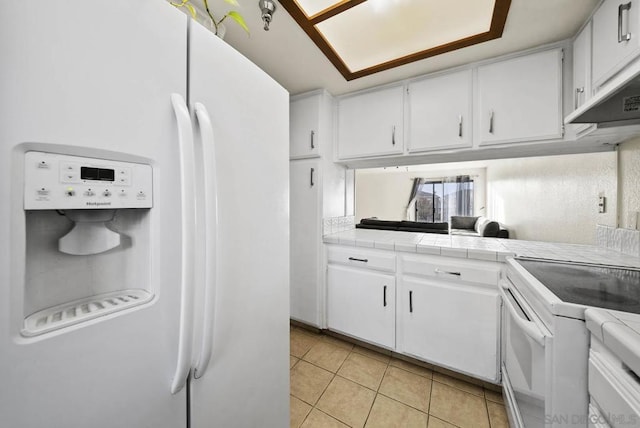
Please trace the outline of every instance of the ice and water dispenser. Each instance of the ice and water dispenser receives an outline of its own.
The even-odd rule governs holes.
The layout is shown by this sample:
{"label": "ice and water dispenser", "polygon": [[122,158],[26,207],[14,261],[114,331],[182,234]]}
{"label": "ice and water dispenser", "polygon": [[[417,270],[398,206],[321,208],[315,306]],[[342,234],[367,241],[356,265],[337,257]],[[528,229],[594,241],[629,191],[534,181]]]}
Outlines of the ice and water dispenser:
{"label": "ice and water dispenser", "polygon": [[32,151],[25,153],[24,202],[26,229],[26,261],[24,295],[24,321],[22,336],[31,337],[63,328],[146,303],[154,297],[150,284],[150,243],[149,210],[153,204],[152,181],[152,167],[146,164]]}

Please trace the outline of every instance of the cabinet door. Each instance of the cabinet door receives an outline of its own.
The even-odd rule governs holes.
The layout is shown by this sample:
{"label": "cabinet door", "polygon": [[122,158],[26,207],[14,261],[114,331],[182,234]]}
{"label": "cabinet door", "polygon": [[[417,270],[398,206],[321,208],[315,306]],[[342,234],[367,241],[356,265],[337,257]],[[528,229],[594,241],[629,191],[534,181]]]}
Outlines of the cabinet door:
{"label": "cabinet door", "polygon": [[495,381],[498,377],[498,341],[500,298],[497,290],[493,290],[459,284],[451,284],[444,281],[416,279],[404,277],[400,288],[399,327],[401,338],[401,351],[436,364],[488,380]]}
{"label": "cabinet door", "polygon": [[338,158],[345,159],[392,154],[401,154],[403,150],[403,86],[395,86],[389,88],[352,96],[341,99],[338,104]]}
{"label": "cabinet door", "polygon": [[319,155],[319,131],[321,100],[321,95],[313,95],[308,97],[295,100],[290,103],[290,158],[294,158],[314,157]]}
{"label": "cabinet door", "polygon": [[472,143],[471,132],[471,118],[472,106],[471,102],[472,80],[472,74],[471,69],[459,72],[414,82],[409,85],[408,94],[409,99],[408,152],[414,152],[452,148],[471,147]]}
{"label": "cabinet door", "polygon": [[556,49],[518,57],[513,59],[478,67],[478,96],[477,129],[481,144],[496,144],[562,138],[562,49]]}
{"label": "cabinet door", "polygon": [[621,0],[606,0],[595,13],[592,20],[593,28],[593,86],[595,90],[640,53],[640,1],[636,0],[625,1]]}
{"label": "cabinet door", "polygon": [[591,92],[591,33],[591,22],[589,22],[575,39],[573,45],[573,108],[576,109],[586,102],[590,98]]}
{"label": "cabinet door", "polygon": [[320,216],[320,193],[319,185],[321,177],[320,160],[311,160],[290,161],[290,304],[291,318],[316,326],[320,327],[320,302],[321,289],[319,279],[320,253],[320,233],[319,228],[322,222]]}
{"label": "cabinet door", "polygon": [[329,265],[327,277],[328,290],[327,319],[329,329],[346,334],[377,345],[392,349],[395,347],[395,276],[370,271],[339,266]]}

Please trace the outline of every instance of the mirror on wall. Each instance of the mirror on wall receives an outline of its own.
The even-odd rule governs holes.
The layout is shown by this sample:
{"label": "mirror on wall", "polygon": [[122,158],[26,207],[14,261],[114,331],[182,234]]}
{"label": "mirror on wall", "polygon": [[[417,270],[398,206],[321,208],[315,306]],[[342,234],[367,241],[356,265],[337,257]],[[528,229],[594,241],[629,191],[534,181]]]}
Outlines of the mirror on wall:
{"label": "mirror on wall", "polygon": [[[498,223],[507,230],[510,238],[539,241],[590,244],[595,243],[595,228],[597,224],[615,226],[617,217],[617,152],[597,153],[493,160],[427,165],[418,165],[355,170],[355,221],[375,217],[381,220],[407,220],[430,223],[451,222],[451,216],[481,216]],[[606,201],[606,210],[600,213],[599,202],[603,196]]]}

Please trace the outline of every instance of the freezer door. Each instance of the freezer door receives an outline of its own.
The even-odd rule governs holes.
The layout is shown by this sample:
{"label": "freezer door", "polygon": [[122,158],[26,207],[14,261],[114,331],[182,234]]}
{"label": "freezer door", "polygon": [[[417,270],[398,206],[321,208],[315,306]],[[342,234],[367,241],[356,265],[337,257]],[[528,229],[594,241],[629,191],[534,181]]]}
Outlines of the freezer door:
{"label": "freezer door", "polygon": [[[178,135],[170,94],[186,94],[186,17],[166,2],[155,0],[68,0],[61,2],[27,0],[18,2],[0,1],[0,213],[0,426],[19,428],[63,427],[86,428],[136,427],[171,428],[186,427],[186,389],[172,395],[170,391],[177,364],[181,293],[180,284],[180,187]],[[110,263],[94,263],[90,256],[73,256],[56,253],[57,235],[39,242],[27,242],[28,225],[39,227],[43,235],[58,233],[46,223],[31,221],[39,216],[57,226],[66,220],[51,210],[48,214],[23,211],[23,179],[26,166],[24,153],[30,150],[149,164],[153,169],[153,208],[116,214],[118,219],[133,219],[125,245],[102,256]],[[44,294],[52,301],[90,296],[99,287],[116,289],[126,287],[147,289],[154,297],[147,303],[31,338],[21,334],[26,312],[40,307]],[[134,265],[129,258],[119,258],[118,251],[133,251],[146,247],[146,255]],[[63,268],[67,262],[77,267],[79,271]],[[122,278],[128,285],[104,278]],[[87,268],[95,274],[85,278]],[[78,277],[86,281],[77,285]]]}
{"label": "freezer door", "polygon": [[[196,128],[196,140],[203,136],[203,144],[215,144],[218,222],[214,322],[204,326],[203,305],[196,310],[199,327],[196,333],[196,348],[212,345],[212,353],[207,367],[198,367],[197,377],[191,380],[190,408],[192,428],[233,427],[286,427],[289,423],[289,325],[288,174],[288,93],[255,65],[198,24],[192,22],[190,29],[190,103],[195,109],[197,102],[206,107],[213,131],[213,137]],[[195,302],[203,303],[206,295],[202,289]],[[200,126],[207,125],[201,111],[200,120],[193,118]],[[207,354],[197,350],[196,355]]]}

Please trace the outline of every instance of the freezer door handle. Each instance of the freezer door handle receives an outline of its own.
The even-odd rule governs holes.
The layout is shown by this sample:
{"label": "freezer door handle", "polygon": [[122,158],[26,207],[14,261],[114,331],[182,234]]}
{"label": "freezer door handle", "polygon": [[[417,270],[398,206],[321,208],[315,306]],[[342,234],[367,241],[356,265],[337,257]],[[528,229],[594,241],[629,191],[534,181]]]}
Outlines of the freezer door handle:
{"label": "freezer door handle", "polygon": [[206,262],[204,268],[204,309],[201,345],[194,371],[194,378],[199,378],[203,376],[210,362],[213,350],[216,294],[217,280],[217,269],[218,229],[218,201],[217,170],[215,140],[213,128],[209,114],[205,106],[200,103],[195,103],[195,112],[201,136],[204,183],[204,214],[205,258]]}
{"label": "freezer door handle", "polygon": [[194,279],[195,240],[196,220],[195,193],[195,160],[192,125],[189,112],[183,96],[175,93],[170,96],[176,118],[178,135],[181,189],[181,228],[182,232],[181,253],[181,302],[179,340],[178,347],[177,366],[171,387],[171,393],[176,394],[184,387],[191,367],[193,333]]}

